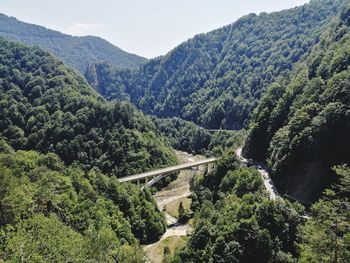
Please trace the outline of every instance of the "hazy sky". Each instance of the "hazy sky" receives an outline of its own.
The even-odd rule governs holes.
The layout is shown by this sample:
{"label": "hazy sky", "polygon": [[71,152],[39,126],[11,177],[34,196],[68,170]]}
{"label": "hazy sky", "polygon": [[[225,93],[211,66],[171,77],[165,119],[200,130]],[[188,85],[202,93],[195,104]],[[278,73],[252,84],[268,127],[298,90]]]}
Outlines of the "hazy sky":
{"label": "hazy sky", "polygon": [[23,21],[41,25],[73,35],[94,35],[103,37],[117,46],[129,52],[151,58],[159,55],[163,55],[182,42],[199,33],[207,32],[231,23],[241,16],[254,12],[255,13],[276,11],[297,6],[308,2],[308,0],[63,0],[0,0],[0,13],[15,17]]}

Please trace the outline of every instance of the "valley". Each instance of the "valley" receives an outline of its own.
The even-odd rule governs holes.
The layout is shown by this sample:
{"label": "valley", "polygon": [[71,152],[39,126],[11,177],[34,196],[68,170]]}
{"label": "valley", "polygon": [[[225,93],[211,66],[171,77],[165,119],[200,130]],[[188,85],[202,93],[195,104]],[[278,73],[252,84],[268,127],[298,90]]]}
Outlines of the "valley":
{"label": "valley", "polygon": [[[34,24],[27,23],[7,14],[0,14],[0,263],[20,262],[187,263],[346,263],[350,261],[350,0],[311,0],[306,4],[279,11],[244,14],[234,22],[205,33],[198,34],[170,50],[167,54],[150,59],[129,53],[100,37],[89,35],[69,35]],[[144,28],[151,18],[158,19],[163,5],[154,5],[151,16],[137,24],[142,17],[133,16],[133,21],[123,22],[112,28],[110,23],[122,18],[121,13],[130,18],[130,8],[120,9],[107,19],[104,15],[108,6],[94,1],[84,1],[86,10],[95,6],[93,14],[74,10],[74,5],[63,5],[66,16],[61,15],[62,23],[74,14],[74,19],[105,19],[106,26],[99,22],[91,24],[77,23],[75,30],[95,30],[108,36],[122,28],[126,30],[121,36],[133,39],[132,35],[153,40],[152,48],[162,44],[176,32],[164,32],[164,39],[151,37],[158,25]],[[38,12],[35,17],[44,18],[54,10],[34,2],[18,5],[15,0],[5,3],[25,13]],[[188,27],[192,25],[194,17],[205,4],[201,3],[189,18]],[[135,22],[143,34],[128,31],[131,24]],[[134,42],[128,46],[147,48],[146,42]],[[127,4],[119,1],[108,4],[122,6]],[[239,4],[257,7],[253,2]],[[133,9],[132,14],[138,13],[140,9]],[[180,10],[184,4],[176,3]]]}
{"label": "valley", "polygon": [[[175,181],[171,182],[169,186],[156,192],[154,196],[158,207],[160,211],[164,211],[165,213],[167,224],[167,230],[160,239],[156,243],[145,246],[145,250],[149,258],[149,262],[154,263],[162,262],[164,246],[172,240],[178,240],[173,243],[170,251],[173,255],[175,250],[183,247],[183,243],[181,237],[189,235],[192,231],[192,227],[191,223],[178,223],[178,209],[180,202],[186,203],[185,207],[186,211],[190,209],[190,197],[191,193],[190,188],[190,180],[199,172],[197,171],[186,170],[179,173],[177,178]],[[201,157],[192,155],[184,152],[176,151],[176,155],[180,163],[194,162],[201,159]]]}

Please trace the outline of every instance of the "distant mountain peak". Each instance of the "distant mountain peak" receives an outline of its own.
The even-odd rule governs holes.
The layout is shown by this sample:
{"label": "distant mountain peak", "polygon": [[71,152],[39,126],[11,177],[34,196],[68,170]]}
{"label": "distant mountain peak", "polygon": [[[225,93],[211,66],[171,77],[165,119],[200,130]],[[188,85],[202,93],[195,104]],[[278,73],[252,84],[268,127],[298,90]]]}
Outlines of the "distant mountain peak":
{"label": "distant mountain peak", "polygon": [[84,74],[89,66],[92,64],[104,62],[116,67],[126,69],[130,68],[133,69],[146,62],[146,58],[129,53],[115,46],[103,38],[96,36],[74,36],[62,33],[58,31],[52,30],[45,27],[29,23],[23,22],[14,17],[5,15],[0,13],[0,36],[1,36],[9,40],[21,42],[28,45],[34,46],[38,46],[52,53],[56,56],[61,59],[67,64]]}

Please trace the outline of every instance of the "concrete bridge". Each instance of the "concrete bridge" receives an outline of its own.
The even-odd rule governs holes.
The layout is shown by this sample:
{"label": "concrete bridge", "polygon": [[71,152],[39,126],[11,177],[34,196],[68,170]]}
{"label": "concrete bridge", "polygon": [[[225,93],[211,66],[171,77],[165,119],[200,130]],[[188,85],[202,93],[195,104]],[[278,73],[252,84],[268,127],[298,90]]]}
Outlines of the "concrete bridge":
{"label": "concrete bridge", "polygon": [[200,160],[195,162],[187,163],[174,166],[160,169],[148,172],[133,175],[124,177],[122,178],[118,178],[119,182],[135,182],[135,180],[139,186],[142,179],[145,181],[146,186],[151,186],[158,181],[163,178],[173,173],[183,170],[198,168],[198,170],[200,166],[208,165],[217,161],[217,159],[215,158],[210,158],[208,159]]}

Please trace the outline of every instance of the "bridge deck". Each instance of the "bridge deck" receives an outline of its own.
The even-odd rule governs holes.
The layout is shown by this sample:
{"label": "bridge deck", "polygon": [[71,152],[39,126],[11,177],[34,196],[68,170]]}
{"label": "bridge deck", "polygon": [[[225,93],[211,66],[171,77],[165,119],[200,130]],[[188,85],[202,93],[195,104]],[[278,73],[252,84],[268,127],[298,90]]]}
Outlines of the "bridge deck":
{"label": "bridge deck", "polygon": [[161,175],[168,174],[179,171],[202,165],[212,163],[216,161],[216,158],[211,158],[207,159],[194,162],[182,164],[174,166],[156,170],[139,174],[128,176],[121,178],[117,179],[121,182],[126,182],[135,181],[151,177],[153,177]]}

